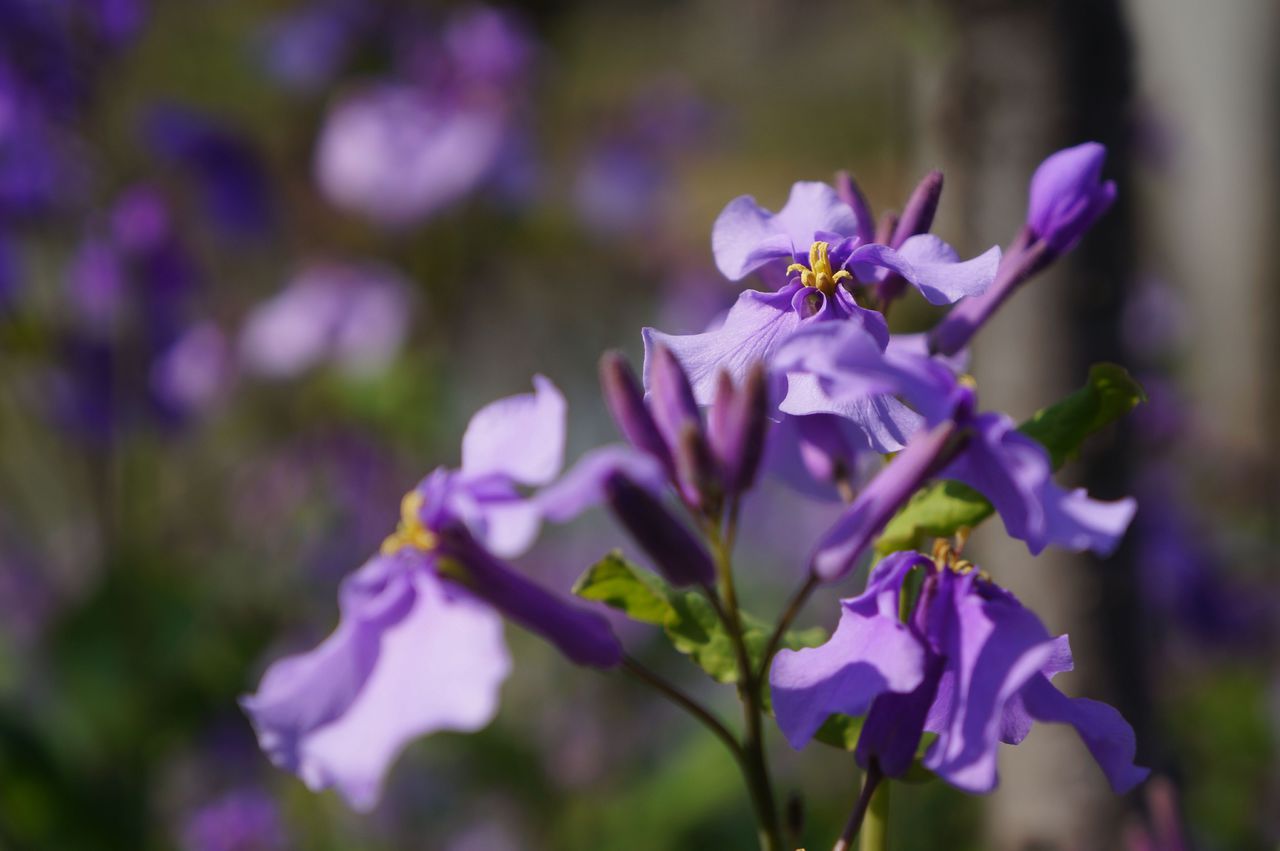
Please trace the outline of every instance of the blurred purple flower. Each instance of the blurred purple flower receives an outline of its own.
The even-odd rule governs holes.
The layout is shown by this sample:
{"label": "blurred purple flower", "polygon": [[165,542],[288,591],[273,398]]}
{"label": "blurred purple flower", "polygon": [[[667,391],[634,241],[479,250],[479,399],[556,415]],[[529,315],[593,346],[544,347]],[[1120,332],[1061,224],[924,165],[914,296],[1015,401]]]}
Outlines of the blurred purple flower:
{"label": "blurred purple flower", "polygon": [[272,799],[259,789],[246,788],[234,791],[198,809],[188,819],[182,831],[182,851],[285,851],[290,845],[278,810]]}
{"label": "blurred purple flower", "polygon": [[402,84],[386,82],[362,87],[343,96],[330,111],[317,144],[315,173],[322,191],[337,206],[357,212],[388,226],[403,226],[422,219],[477,189],[492,173],[499,161],[509,127],[507,109],[499,104],[461,102]]}
{"label": "blurred purple flower", "polygon": [[330,360],[351,375],[373,375],[385,369],[397,354],[407,334],[410,317],[410,291],[408,283],[396,273],[378,265],[323,263],[304,268],[283,291],[257,306],[246,319],[239,342],[241,359],[250,371],[271,378],[291,378]]}
{"label": "blurred purple flower", "polygon": [[1190,329],[1189,318],[1186,308],[1176,292],[1165,282],[1148,277],[1139,280],[1126,300],[1122,316],[1122,329],[1126,345],[1133,354],[1149,359],[1160,359],[1174,353],[1185,340]]}
{"label": "blurred purple flower", "polygon": [[191,109],[175,105],[155,107],[146,118],[145,133],[150,149],[163,159],[174,163],[190,173],[198,187],[207,211],[214,223],[233,236],[258,236],[271,222],[271,208],[265,167],[249,143],[212,119]]}
{"label": "blurred purple flower", "polygon": [[509,12],[486,6],[474,6],[457,12],[444,27],[441,40],[456,79],[467,85],[488,85],[498,89],[521,84],[535,57],[535,44],[525,25]]}
{"label": "blurred purple flower", "polygon": [[261,46],[263,62],[269,74],[284,85],[302,91],[318,91],[333,81],[347,61],[371,18],[369,6],[357,0],[330,0],[303,6],[271,21],[261,33]]}
{"label": "blurred purple flower", "polygon": [[519,496],[516,485],[544,485],[558,473],[563,453],[565,403],[557,390],[541,377],[535,379],[536,393],[505,398],[483,408],[472,419],[463,438],[461,469],[439,469],[426,477],[402,502],[400,524],[375,556],[344,582],[340,594],[341,621],[337,630],[314,651],[277,661],[265,674],[257,693],[242,699],[264,749],[276,764],[298,774],[313,790],[336,786],[351,806],[365,811],[376,805],[384,775],[404,745],[416,737],[439,730],[472,731],[489,723],[497,709],[498,689],[512,667],[502,636],[502,614],[540,635],[577,663],[609,668],[621,662],[621,648],[604,618],[536,586],[477,542],[470,529],[492,548],[514,553],[530,545],[537,523],[536,504]]}
{"label": "blurred purple flower", "polygon": [[[1135,743],[1132,729],[1112,707],[1091,700],[1066,698],[1049,680],[1073,666],[1066,636],[1052,638],[1036,616],[974,567],[948,558],[942,565],[914,552],[892,554],[873,569],[864,594],[842,601],[841,621],[830,640],[819,648],[780,651],[769,675],[779,727],[793,747],[803,748],[830,714],[866,715],[855,756],[864,769],[874,764],[887,776],[899,776],[911,766],[925,731],[939,735],[924,754],[923,765],[952,785],[969,792],[985,793],[997,786],[996,757],[999,743],[1017,744],[1025,738],[1035,720],[1073,725],[1117,792],[1127,791],[1145,778],[1149,771],[1134,765]],[[905,624],[899,617],[903,583],[914,568],[925,572],[921,589]]]}
{"label": "blurred purple flower", "polygon": [[573,195],[576,212],[584,226],[597,233],[616,235],[644,230],[656,220],[659,207],[668,182],[667,171],[652,150],[642,144],[625,139],[611,139],[598,144],[586,154],[579,166],[574,180]]}
{"label": "blurred purple flower", "polygon": [[202,412],[215,403],[227,389],[231,375],[231,362],[229,346],[225,336],[213,322],[203,322],[187,330],[163,353],[151,364],[150,385],[152,393],[175,411],[187,414]]}

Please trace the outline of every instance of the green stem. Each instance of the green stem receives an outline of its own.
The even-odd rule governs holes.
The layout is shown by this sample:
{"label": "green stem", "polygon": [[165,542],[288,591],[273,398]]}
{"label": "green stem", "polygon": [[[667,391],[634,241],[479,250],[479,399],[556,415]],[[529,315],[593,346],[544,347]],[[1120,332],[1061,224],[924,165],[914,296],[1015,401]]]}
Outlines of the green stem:
{"label": "green stem", "polygon": [[890,798],[890,783],[884,782],[873,793],[868,811],[861,831],[861,851],[885,851],[888,847],[888,829]]}
{"label": "green stem", "polygon": [[727,541],[736,533],[736,506],[730,510],[729,530],[726,535],[714,526],[708,531],[715,561],[719,588],[723,606],[722,616],[734,647],[739,671],[738,689],[744,712],[745,732],[742,747],[744,753],[743,770],[757,818],[761,851],[782,851],[781,826],[767,763],[762,720],[763,709],[759,682],[746,647],[732,569],[730,551]]}

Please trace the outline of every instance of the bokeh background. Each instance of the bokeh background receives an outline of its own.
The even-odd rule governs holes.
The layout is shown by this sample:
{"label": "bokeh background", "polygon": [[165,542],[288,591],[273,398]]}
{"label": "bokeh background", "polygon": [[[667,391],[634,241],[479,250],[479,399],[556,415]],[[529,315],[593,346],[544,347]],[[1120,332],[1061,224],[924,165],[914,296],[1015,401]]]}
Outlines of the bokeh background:
{"label": "bokeh background", "polygon": [[[236,702],[274,657],[312,645],[336,623],[336,587],[392,527],[400,495],[434,465],[455,463],[462,427],[479,403],[526,389],[531,372],[550,375],[571,399],[570,455],[613,437],[594,386],[595,358],[607,347],[638,355],[640,326],[695,332],[738,294],[711,266],[709,226],[725,201],[747,192],[776,209],[791,183],[851,169],[877,209],[895,208],[929,167],[948,178],[937,230],[966,256],[1011,238],[1024,217],[1027,178],[1047,153],[1091,138],[1107,143],[1122,199],[1069,260],[1019,295],[980,339],[974,359],[985,402],[1021,419],[1080,384],[1092,360],[1116,360],[1141,377],[1151,398],[1127,425],[1093,441],[1068,474],[1107,498],[1135,492],[1142,511],[1120,554],[1106,562],[1026,552],[987,530],[975,542],[981,563],[1073,641],[1080,666],[1067,688],[1115,703],[1138,728],[1140,755],[1160,779],[1116,800],[1071,734],[1044,728],[1002,756],[1002,787],[989,799],[968,798],[935,782],[894,797],[894,849],[1174,849],[1150,836],[1172,821],[1196,849],[1272,849],[1280,839],[1280,653],[1277,644],[1280,383],[1276,252],[1280,6],[1266,0],[1015,0],[594,2],[562,0],[496,7],[390,0],[0,0],[0,849],[221,851],[403,849],[462,851],[751,848],[750,812],[731,761],[693,724],[628,680],[577,669],[510,627],[517,664],[496,723],[476,736],[439,735],[414,744],[394,768],[381,807],[361,817],[266,763]],[[751,609],[772,614],[804,565],[796,544],[831,518],[831,508],[773,489],[757,497],[742,565]],[[848,756],[813,746],[802,760],[781,745],[775,755],[785,789],[804,794],[809,847],[824,847],[849,806],[858,778]],[[601,515],[548,535],[521,566],[561,588],[621,538]],[[725,709],[733,699],[643,631],[625,640],[652,664]],[[897,330],[920,330],[937,317],[916,303],[893,318]]]}

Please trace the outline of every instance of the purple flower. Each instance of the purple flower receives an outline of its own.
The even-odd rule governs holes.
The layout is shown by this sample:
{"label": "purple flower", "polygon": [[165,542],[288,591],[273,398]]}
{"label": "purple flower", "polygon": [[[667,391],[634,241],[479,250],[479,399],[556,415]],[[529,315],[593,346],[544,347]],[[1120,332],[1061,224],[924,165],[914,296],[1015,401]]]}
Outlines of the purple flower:
{"label": "purple flower", "polygon": [[202,411],[214,404],[228,387],[231,362],[228,341],[219,328],[213,322],[204,322],[194,326],[177,339],[171,347],[151,364],[150,385],[153,394],[174,410],[185,413]]}
{"label": "purple flower", "polygon": [[334,78],[348,59],[355,45],[353,36],[366,24],[368,8],[356,0],[331,0],[307,5],[270,22],[262,33],[263,62],[269,74],[284,85],[303,91],[317,91]]}
{"label": "purple flower", "polygon": [[[973,566],[947,555],[939,563],[915,553],[895,553],[874,568],[863,595],[842,601],[842,619],[831,639],[819,648],[780,651],[769,676],[779,726],[793,747],[803,747],[831,713],[867,714],[855,755],[864,768],[874,761],[887,776],[900,776],[911,764],[925,731],[938,734],[923,756],[923,765],[952,785],[969,792],[984,793],[995,788],[998,743],[1018,744],[1029,733],[1033,721],[1064,723],[1073,726],[1117,792],[1124,792],[1143,780],[1149,771],[1134,765],[1135,743],[1132,729],[1112,707],[1091,700],[1066,698],[1050,681],[1053,676],[1073,667],[1066,636],[1051,637],[1037,617]],[[904,581],[913,568],[923,571],[923,583],[906,622],[898,619]]]}
{"label": "purple flower", "polygon": [[391,226],[403,226],[418,221],[472,192],[492,174],[506,148],[510,119],[506,105],[490,100],[469,101],[399,83],[385,82],[366,86],[346,94],[330,111],[317,144],[315,166],[316,178],[324,194],[338,206]]}
{"label": "purple flower", "polygon": [[283,851],[289,845],[278,809],[269,797],[258,789],[242,789],[230,793],[198,809],[188,820],[183,830],[182,851]]}
{"label": "purple flower", "polygon": [[370,375],[384,370],[394,358],[408,333],[410,296],[408,283],[393,271],[371,264],[318,263],[303,269],[283,291],[255,308],[246,320],[240,338],[240,354],[246,366],[257,374],[274,378],[291,378],[326,361],[334,361],[345,371],[354,375]]}
{"label": "purple flower", "polygon": [[341,621],[336,631],[313,651],[278,661],[266,672],[257,692],[241,700],[272,762],[299,775],[312,789],[336,787],[351,806],[365,811],[376,804],[384,775],[404,745],[414,738],[438,730],[473,731],[487,724],[496,712],[499,687],[512,667],[502,636],[502,615],[543,636],[576,663],[608,668],[621,662],[621,648],[604,617],[572,604],[534,584],[492,553],[526,549],[538,527],[537,503],[520,497],[516,486],[545,484],[557,474],[563,457],[564,401],[552,384],[538,376],[535,393],[495,401],[474,416],[463,439],[461,469],[434,471],[403,499],[401,522],[376,555],[344,582],[340,594]]}

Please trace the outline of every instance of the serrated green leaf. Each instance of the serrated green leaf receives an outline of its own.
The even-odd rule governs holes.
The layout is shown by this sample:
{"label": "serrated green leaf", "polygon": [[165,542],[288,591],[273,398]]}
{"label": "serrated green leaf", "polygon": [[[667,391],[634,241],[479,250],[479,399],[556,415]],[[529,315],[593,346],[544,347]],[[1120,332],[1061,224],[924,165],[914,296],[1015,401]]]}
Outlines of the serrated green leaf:
{"label": "serrated green leaf", "polygon": [[[1140,385],[1120,366],[1105,363],[1094,365],[1084,386],[1059,402],[1040,411],[1020,427],[1021,431],[1045,446],[1055,470],[1078,449],[1087,437],[1125,415],[1146,398]],[[876,545],[877,556],[918,547],[924,539],[953,536],[959,529],[975,527],[994,512],[990,503],[976,491],[958,482],[944,480],[918,492],[886,526]]]}
{"label": "serrated green leaf", "polygon": [[584,599],[598,601],[622,612],[634,620],[655,625],[663,625],[673,610],[670,601],[673,590],[658,576],[627,561],[620,552],[615,550],[607,555],[586,571],[573,586],[573,593]]}

